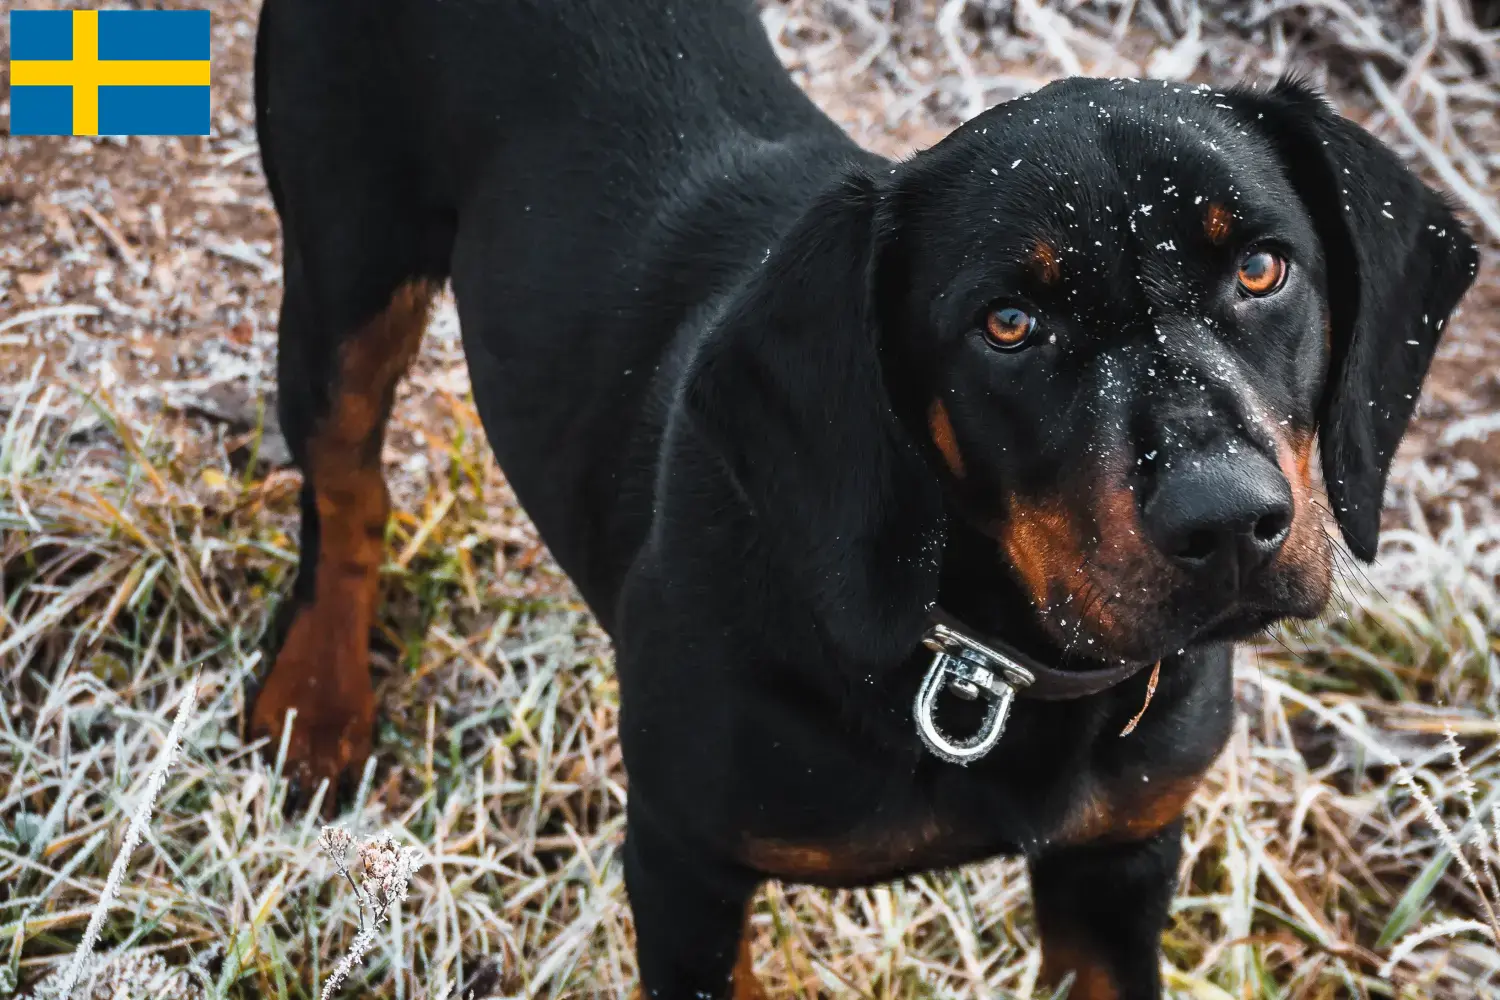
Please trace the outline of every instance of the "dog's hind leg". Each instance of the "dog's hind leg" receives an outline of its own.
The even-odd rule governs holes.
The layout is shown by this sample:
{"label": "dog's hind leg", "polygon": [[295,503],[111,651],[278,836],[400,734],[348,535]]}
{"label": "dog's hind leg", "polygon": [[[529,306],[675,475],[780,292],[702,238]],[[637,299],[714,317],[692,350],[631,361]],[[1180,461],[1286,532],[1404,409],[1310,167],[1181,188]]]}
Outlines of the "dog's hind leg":
{"label": "dog's hind leg", "polygon": [[[249,712],[251,736],[270,736],[270,755],[287,739],[288,774],[306,795],[323,779],[355,778],[372,748],[375,703],[369,670],[369,634],[375,620],[389,500],[380,465],[384,431],[399,380],[418,350],[432,294],[447,278],[456,221],[438,182],[422,168],[417,142],[392,139],[412,133],[422,111],[416,89],[388,68],[379,42],[387,25],[382,5],[269,0],[262,7],[256,54],[255,104],[263,167],[282,228],[285,284],[278,339],[279,414],[288,445],[303,475],[301,552],[293,593],[278,622],[279,650]],[[297,713],[289,734],[284,731],[290,712]]]}
{"label": "dog's hind leg", "polygon": [[301,555],[291,602],[282,615],[283,639],[273,665],[256,698],[251,716],[251,736],[269,735],[274,753],[290,710],[296,712],[288,744],[288,772],[307,794],[325,777],[335,784],[362,764],[371,750],[375,705],[368,664],[370,630],[374,622],[389,503],[380,463],[384,429],[398,383],[418,349],[437,279],[398,279],[375,312],[353,320],[355,309],[332,308],[312,295],[300,253],[288,246],[286,287],[280,322],[278,361],[282,426],[296,462],[303,472]]}

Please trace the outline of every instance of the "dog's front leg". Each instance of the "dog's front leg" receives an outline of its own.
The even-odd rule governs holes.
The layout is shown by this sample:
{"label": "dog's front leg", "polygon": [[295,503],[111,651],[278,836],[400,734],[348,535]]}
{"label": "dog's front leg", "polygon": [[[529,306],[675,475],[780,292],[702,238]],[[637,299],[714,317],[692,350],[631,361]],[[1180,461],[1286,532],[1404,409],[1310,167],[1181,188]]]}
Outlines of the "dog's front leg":
{"label": "dog's front leg", "polygon": [[638,996],[650,1000],[763,1000],[764,995],[752,972],[746,929],[746,911],[758,884],[755,876],[742,870],[725,868],[685,850],[641,818],[638,810],[630,809],[624,853],[625,882],[635,923],[641,986]]}
{"label": "dog's front leg", "polygon": [[1034,900],[1043,946],[1043,978],[1055,987],[1070,971],[1075,976],[1068,1000],[1160,1000],[1160,939],[1168,917],[1181,851],[1181,822],[1177,820],[1146,840],[1123,843],[1099,843],[1055,849],[1032,859],[1030,867]]}

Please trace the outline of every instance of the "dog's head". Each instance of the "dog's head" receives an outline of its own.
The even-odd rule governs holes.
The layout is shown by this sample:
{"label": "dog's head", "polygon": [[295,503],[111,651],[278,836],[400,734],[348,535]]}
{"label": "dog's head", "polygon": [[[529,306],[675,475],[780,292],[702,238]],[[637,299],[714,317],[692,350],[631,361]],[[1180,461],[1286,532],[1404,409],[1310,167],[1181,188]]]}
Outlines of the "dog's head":
{"label": "dog's head", "polygon": [[[956,518],[994,543],[994,567],[1030,598],[1044,643],[1098,660],[1150,661],[1193,642],[1241,637],[1280,618],[1317,615],[1331,590],[1330,515],[1356,557],[1374,557],[1385,481],[1446,319],[1475,276],[1477,250],[1450,210],[1385,148],[1295,82],[1262,92],[1128,81],[1068,80],[987,112],[881,178],[856,171],[809,210],[740,298],[689,383],[689,398],[762,523],[781,535],[786,557],[833,643],[854,657],[877,659],[912,641],[936,593],[943,519]],[[1312,475],[1313,442],[1321,451],[1322,485]]]}

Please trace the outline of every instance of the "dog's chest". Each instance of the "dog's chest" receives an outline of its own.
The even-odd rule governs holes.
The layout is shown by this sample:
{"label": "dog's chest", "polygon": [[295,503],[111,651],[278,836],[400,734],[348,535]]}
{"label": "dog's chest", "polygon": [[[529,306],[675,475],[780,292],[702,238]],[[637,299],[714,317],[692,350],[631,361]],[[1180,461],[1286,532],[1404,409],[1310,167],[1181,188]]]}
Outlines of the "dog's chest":
{"label": "dog's chest", "polygon": [[[1231,660],[1225,650],[1197,658],[1165,675],[1139,727],[1123,738],[1119,730],[1139,706],[1143,692],[1125,692],[1112,707],[1094,708],[1068,703],[1021,706],[1012,718],[1006,741],[991,755],[965,769],[930,757],[886,756],[863,747],[842,753],[826,751],[808,771],[808,755],[794,756],[764,775],[756,801],[795,802],[794,808],[755,811],[739,829],[756,831],[739,839],[738,859],[763,875],[828,886],[868,884],[921,871],[959,866],[1006,854],[1032,854],[1083,844],[1142,841],[1165,829],[1182,815],[1228,737],[1233,715]],[[806,770],[812,781],[794,785],[788,777]],[[796,794],[772,795],[772,789],[794,787]]]}
{"label": "dog's chest", "polygon": [[798,839],[754,837],[745,840],[741,860],[761,874],[791,881],[830,886],[850,886],[883,881],[914,872],[960,866],[1003,854],[1032,853],[1048,849],[1094,843],[1139,841],[1155,834],[1179,818],[1203,778],[1202,772],[1177,777],[1135,781],[1117,778],[1105,784],[1090,776],[1069,789],[1059,802],[1029,804],[1004,823],[989,822],[973,801],[953,801],[944,796],[923,809],[881,811],[882,819],[868,818],[846,834]]}

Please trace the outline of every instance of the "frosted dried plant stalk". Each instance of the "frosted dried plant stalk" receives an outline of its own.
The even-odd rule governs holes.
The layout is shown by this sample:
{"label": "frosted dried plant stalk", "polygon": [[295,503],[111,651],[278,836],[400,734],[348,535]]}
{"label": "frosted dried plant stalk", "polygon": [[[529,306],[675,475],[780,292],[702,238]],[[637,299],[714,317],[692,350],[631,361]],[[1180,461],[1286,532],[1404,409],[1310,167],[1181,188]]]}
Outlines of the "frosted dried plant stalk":
{"label": "frosted dried plant stalk", "polygon": [[[1470,841],[1475,847],[1486,883],[1479,891],[1483,895],[1487,890],[1490,900],[1500,902],[1500,891],[1491,857],[1493,847],[1498,846],[1490,841],[1490,831],[1478,813],[1475,796],[1475,785],[1469,768],[1464,762],[1456,734],[1450,724],[1444,726],[1444,747],[1458,777],[1458,786],[1465,804],[1467,818],[1475,825]],[[1500,811],[1492,811],[1491,820],[1500,825]],[[1496,929],[1496,937],[1500,940],[1500,929]]]}
{"label": "frosted dried plant stalk", "polygon": [[1405,936],[1393,947],[1387,960],[1378,971],[1380,978],[1389,979],[1398,965],[1412,954],[1421,945],[1434,939],[1472,932],[1489,933],[1489,928],[1477,921],[1465,919],[1455,919],[1432,924],[1418,929]]}
{"label": "frosted dried plant stalk", "polygon": [[[1476,805],[1473,779],[1452,727],[1445,726],[1444,748],[1457,775],[1457,782],[1465,807],[1467,819],[1476,827],[1469,840],[1480,860],[1483,880],[1470,861],[1451,826],[1444,820],[1432,798],[1405,767],[1397,765],[1397,780],[1412,793],[1424,817],[1457,863],[1464,878],[1473,889],[1486,919],[1484,923],[1467,919],[1449,919],[1415,929],[1396,943],[1379,971],[1382,977],[1389,978],[1400,963],[1413,955],[1420,946],[1435,939],[1469,933],[1478,933],[1487,937],[1496,945],[1500,945],[1500,924],[1497,920],[1495,908],[1500,902],[1500,893],[1495,893],[1495,878],[1490,852],[1489,833]],[[1492,809],[1490,818],[1500,835],[1500,809]]]}
{"label": "frosted dried plant stalk", "polygon": [[349,848],[353,843],[353,837],[348,831],[341,827],[328,826],[323,828],[320,834],[318,845],[324,852],[328,854],[338,870],[343,874],[347,875],[347,853]]}
{"label": "frosted dried plant stalk", "polygon": [[92,913],[82,940],[59,986],[59,996],[70,997],[92,956],[103,922],[117,895],[130,858],[140,841],[165,782],[167,774],[177,755],[181,740],[195,708],[200,674],[196,672],[188,682],[162,750],[153,765],[140,798],[137,803],[123,842],[109,873],[99,901]]}
{"label": "frosted dried plant stalk", "polygon": [[[357,870],[363,875],[357,883],[348,863],[348,853],[354,838],[346,829],[324,826],[318,844],[330,857],[337,871],[354,889],[359,909],[361,928],[348,950],[333,969],[321,993],[322,1000],[327,1000],[373,946],[376,930],[392,909],[407,900],[411,877],[425,862],[425,854],[420,848],[399,846],[390,832],[379,834],[359,846]],[[370,919],[364,919],[368,910]]]}
{"label": "frosted dried plant stalk", "polygon": [[1474,889],[1495,941],[1500,942],[1500,925],[1497,921],[1493,905],[1478,874],[1458,841],[1454,830],[1445,822],[1432,798],[1405,766],[1398,764],[1396,769],[1397,781],[1413,795],[1424,818],[1436,833],[1440,841],[1458,864],[1463,877]]}
{"label": "frosted dried plant stalk", "polygon": [[364,928],[356,936],[349,949],[336,965],[328,979],[321,994],[322,1000],[327,1000],[365,955],[374,943],[373,928]]}

